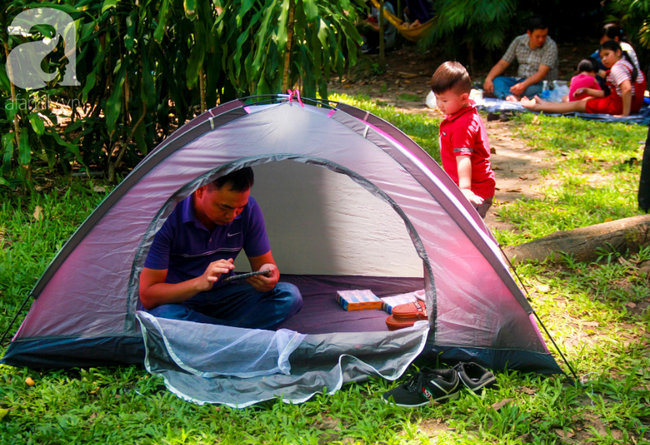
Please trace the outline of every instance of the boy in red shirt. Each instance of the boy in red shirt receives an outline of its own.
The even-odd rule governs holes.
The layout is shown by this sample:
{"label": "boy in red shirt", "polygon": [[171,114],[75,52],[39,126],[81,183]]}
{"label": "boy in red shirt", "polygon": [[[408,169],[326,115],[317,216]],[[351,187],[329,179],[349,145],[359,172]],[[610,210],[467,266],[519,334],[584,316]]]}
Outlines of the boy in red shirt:
{"label": "boy in red shirt", "polygon": [[485,126],[469,96],[471,89],[471,79],[463,65],[457,62],[445,62],[436,71],[431,80],[431,88],[435,95],[438,107],[446,116],[440,126],[440,143],[442,166],[445,171],[459,187],[465,196],[476,209],[483,219],[492,203],[495,192],[495,176],[490,165],[490,148]]}

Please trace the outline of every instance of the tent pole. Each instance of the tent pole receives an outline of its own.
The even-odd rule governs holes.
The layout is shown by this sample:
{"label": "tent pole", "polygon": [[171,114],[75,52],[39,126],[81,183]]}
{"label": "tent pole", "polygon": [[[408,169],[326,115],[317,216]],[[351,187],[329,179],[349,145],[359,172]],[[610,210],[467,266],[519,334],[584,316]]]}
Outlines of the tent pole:
{"label": "tent pole", "polygon": [[0,340],[0,348],[4,342],[4,341],[7,335],[8,334],[19,315],[21,314],[25,307],[31,296],[32,295],[28,295],[17,312],[16,313],[12,320],[9,324],[6,330],[3,334],[1,339]]}
{"label": "tent pole", "polygon": [[[532,306],[531,305],[532,312],[539,323],[557,351],[566,364],[574,378],[576,383],[580,381],[575,371],[572,366],[568,360],[564,355],[552,337],[544,324]],[[516,269],[504,252],[499,244],[499,248],[503,256],[507,261],[525,292],[528,301],[532,301],[529,294],[528,290],[524,284],[518,273]]]}

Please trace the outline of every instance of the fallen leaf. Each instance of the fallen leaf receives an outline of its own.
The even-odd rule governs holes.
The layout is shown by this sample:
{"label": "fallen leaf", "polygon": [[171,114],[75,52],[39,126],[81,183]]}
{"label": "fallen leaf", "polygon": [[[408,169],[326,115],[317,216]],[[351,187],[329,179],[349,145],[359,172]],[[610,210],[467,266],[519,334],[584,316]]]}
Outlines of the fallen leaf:
{"label": "fallen leaf", "polygon": [[532,123],[532,124],[537,125],[539,123],[539,119],[537,115],[533,118]]}
{"label": "fallen leaf", "polygon": [[632,309],[636,307],[637,306],[636,304],[632,302],[629,302],[625,304],[626,307],[627,305],[627,307]]}
{"label": "fallen leaf", "polygon": [[510,402],[514,400],[512,399],[503,399],[502,401],[495,403],[491,406],[491,408],[497,411]]}
{"label": "fallen leaf", "polygon": [[0,409],[0,420],[2,420],[9,412],[9,410],[7,409]]}
{"label": "fallen leaf", "polygon": [[548,285],[539,285],[535,288],[540,292],[545,293],[549,292],[550,288],[550,286]]}
{"label": "fallen leaf", "polygon": [[561,429],[555,429],[554,432],[559,436],[566,439],[566,438],[570,438],[576,435],[573,432],[569,431],[565,431]]}
{"label": "fallen leaf", "polygon": [[586,322],[582,323],[582,326],[585,327],[599,327],[599,322],[595,322],[596,321],[592,322]]}
{"label": "fallen leaf", "polygon": [[519,188],[516,188],[512,189],[507,189],[506,192],[521,192],[521,189]]}
{"label": "fallen leaf", "polygon": [[33,216],[36,219],[34,220],[41,221],[43,218],[43,208],[40,206],[36,206],[34,211]]}
{"label": "fallen leaf", "polygon": [[537,391],[537,389],[526,387],[522,387],[520,388],[523,393],[530,395],[534,395]]}
{"label": "fallen leaf", "polygon": [[35,384],[34,380],[30,377],[27,377],[25,381],[26,384],[31,387],[35,385]]}

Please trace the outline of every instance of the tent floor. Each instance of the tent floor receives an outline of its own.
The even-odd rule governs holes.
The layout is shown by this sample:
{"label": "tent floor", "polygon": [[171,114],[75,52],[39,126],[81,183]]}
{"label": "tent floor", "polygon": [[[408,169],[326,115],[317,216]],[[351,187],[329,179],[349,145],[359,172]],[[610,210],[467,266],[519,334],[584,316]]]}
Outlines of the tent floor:
{"label": "tent floor", "polygon": [[317,334],[337,332],[361,332],[388,331],[385,321],[388,314],[382,310],[345,311],[336,300],[336,294],[337,290],[370,289],[379,297],[383,297],[424,289],[424,278],[378,277],[350,276],[322,276],[282,275],[281,281],[291,283],[297,286],[302,293],[304,305],[300,312],[283,324],[281,328],[290,329],[305,334]]}

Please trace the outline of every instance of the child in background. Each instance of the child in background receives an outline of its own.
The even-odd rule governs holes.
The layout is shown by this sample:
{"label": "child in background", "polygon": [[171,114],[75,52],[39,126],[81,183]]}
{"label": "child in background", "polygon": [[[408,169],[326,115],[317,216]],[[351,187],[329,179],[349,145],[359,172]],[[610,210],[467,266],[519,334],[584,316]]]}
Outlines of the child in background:
{"label": "child in background", "polygon": [[[585,88],[600,90],[600,86],[596,78],[598,71],[598,62],[590,57],[582,60],[577,67],[578,74],[571,79],[570,86],[570,90],[568,96],[564,96],[568,99],[563,102],[570,102],[592,97],[584,93]],[[576,95],[576,91],[580,89],[583,91],[582,93]]]}
{"label": "child in background", "polygon": [[457,62],[445,62],[436,71],[431,80],[431,87],[436,97],[437,105],[441,112],[446,115],[440,126],[440,144],[442,165],[444,170],[459,187],[462,192],[483,219],[492,203],[495,192],[495,177],[490,165],[490,148],[485,126],[469,96],[471,89],[471,79],[463,65]]}

